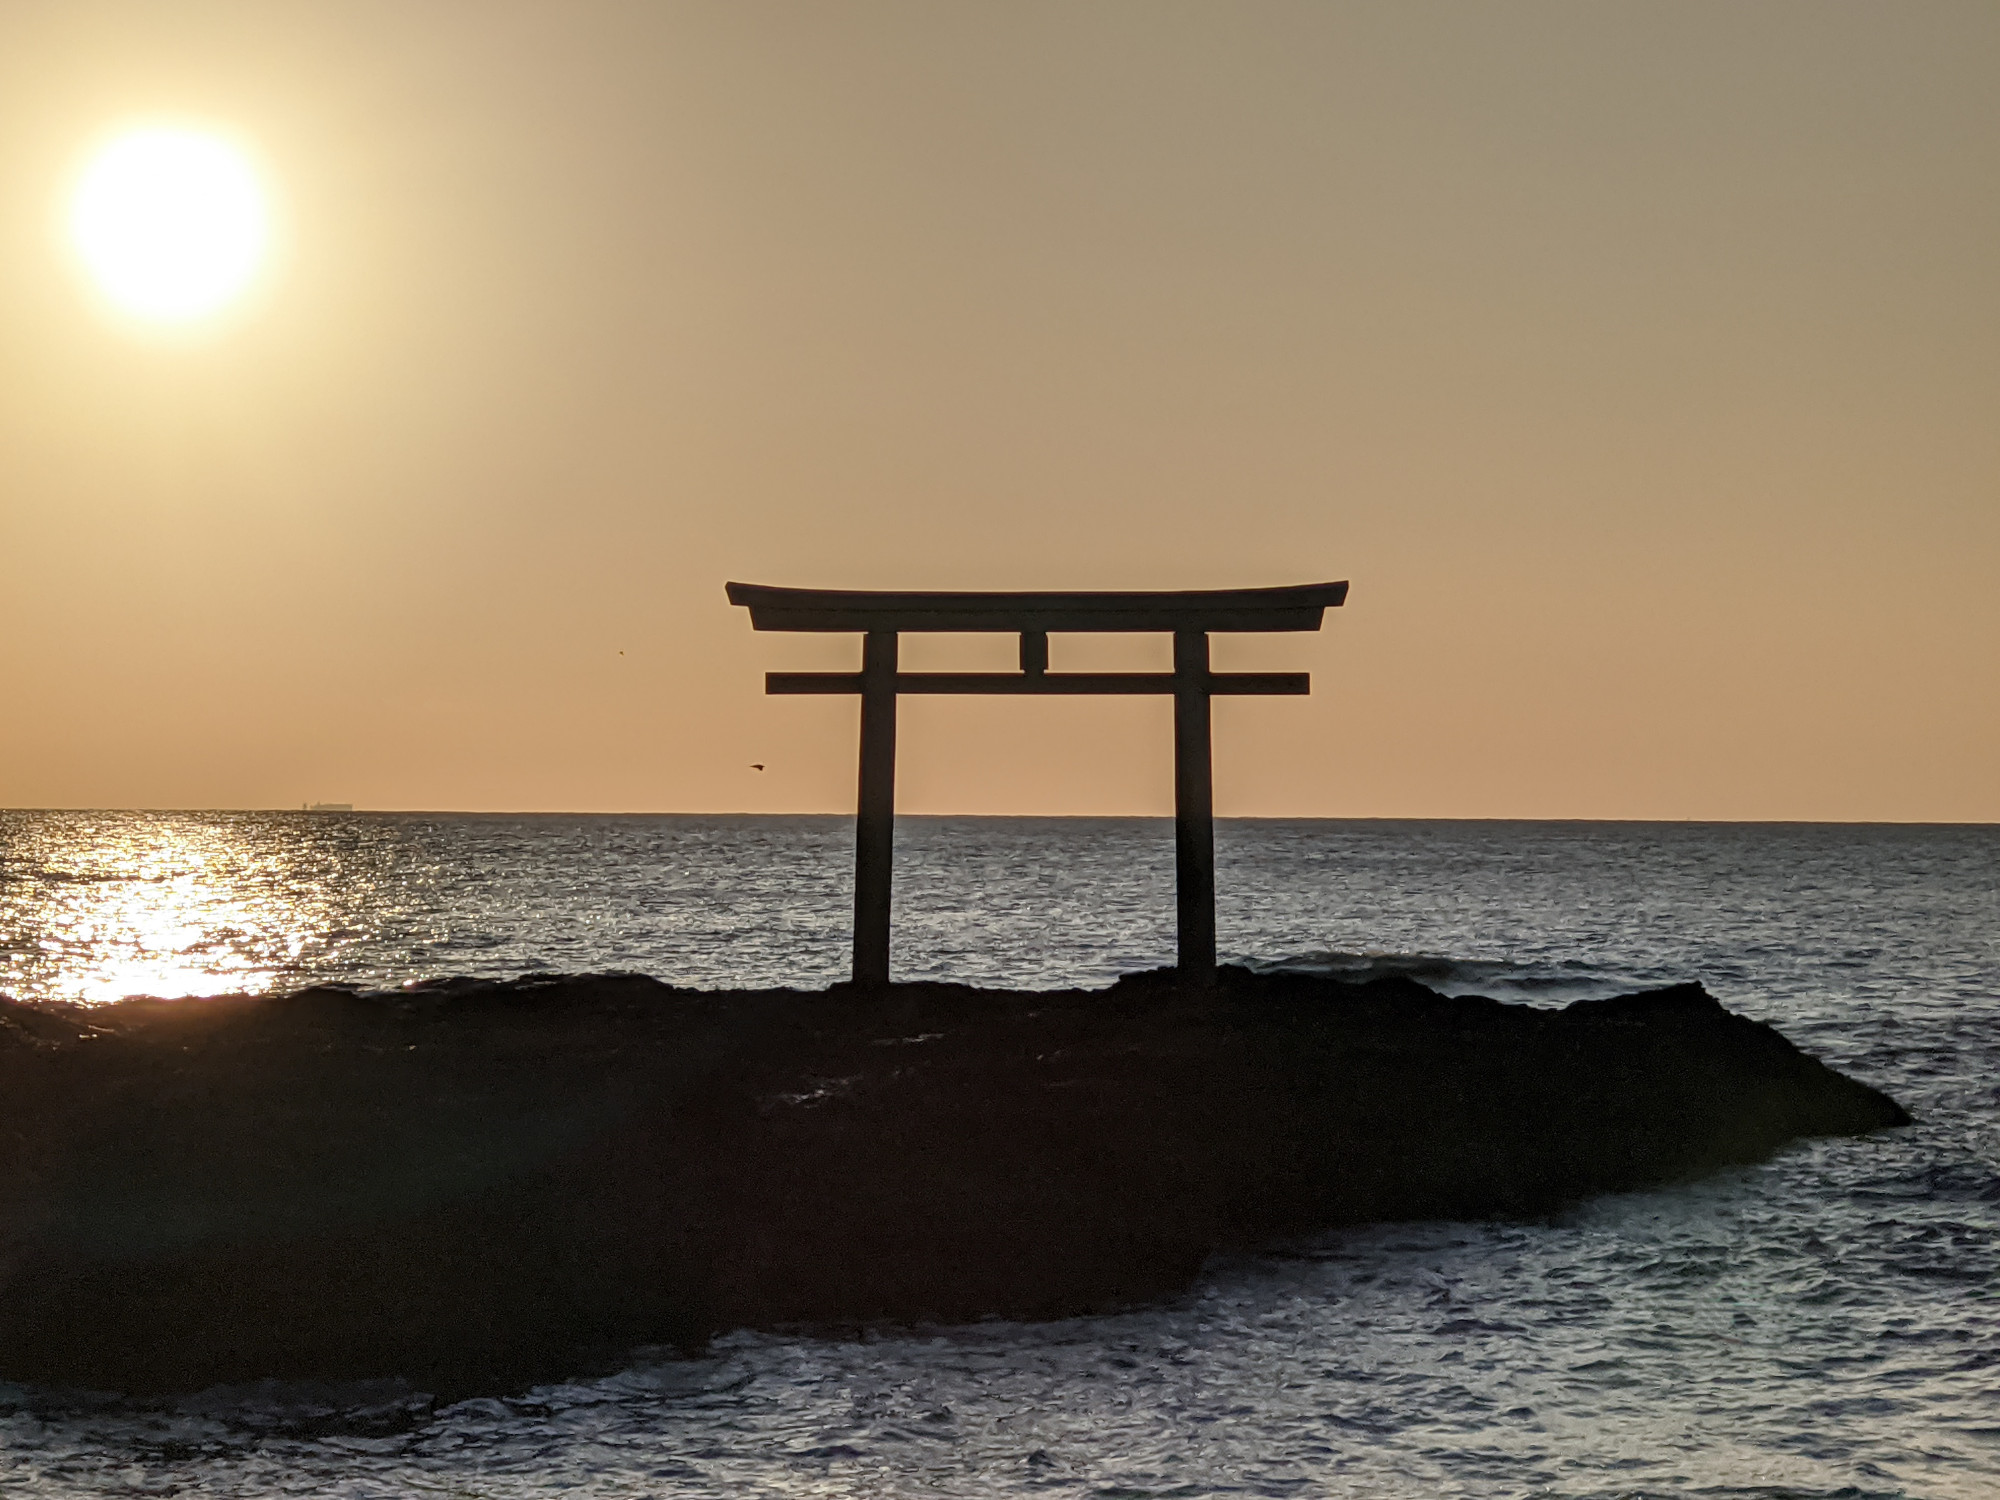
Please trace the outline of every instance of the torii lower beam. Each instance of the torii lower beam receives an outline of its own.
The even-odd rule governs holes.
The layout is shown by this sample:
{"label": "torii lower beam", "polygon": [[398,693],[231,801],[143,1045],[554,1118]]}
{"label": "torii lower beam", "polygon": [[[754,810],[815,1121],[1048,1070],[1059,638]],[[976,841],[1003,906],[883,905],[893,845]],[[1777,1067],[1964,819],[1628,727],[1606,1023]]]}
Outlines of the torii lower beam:
{"label": "torii lower beam", "polygon": [[[862,698],[857,820],[853,980],[884,984],[889,978],[896,704],[902,693],[1043,695],[1172,694],[1175,705],[1177,959],[1184,976],[1212,980],[1215,964],[1213,808],[1210,699],[1216,695],[1305,695],[1311,690],[1305,673],[1215,673],[1209,669],[1209,632],[1317,631],[1325,609],[1345,602],[1346,582],[1251,590],[1069,593],[943,593],[806,590],[729,582],[729,601],[749,609],[754,630],[860,632],[865,637],[861,672],[769,672],[765,689],[772,694],[856,693]],[[1050,632],[1171,632],[1175,667],[1171,673],[1055,673],[1047,670]],[[1017,673],[904,673],[899,670],[899,636],[904,632],[1019,633],[1021,670]]]}

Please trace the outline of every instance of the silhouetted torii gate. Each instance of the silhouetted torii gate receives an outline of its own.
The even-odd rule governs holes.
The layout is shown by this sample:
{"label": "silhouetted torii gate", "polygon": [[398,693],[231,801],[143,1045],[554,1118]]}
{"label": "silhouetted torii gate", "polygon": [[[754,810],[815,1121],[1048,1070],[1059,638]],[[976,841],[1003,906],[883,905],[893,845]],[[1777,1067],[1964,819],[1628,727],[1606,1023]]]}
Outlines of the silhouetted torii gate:
{"label": "silhouetted torii gate", "polygon": [[[857,983],[888,981],[897,695],[902,694],[1173,694],[1175,702],[1175,761],[1178,964],[1183,975],[1212,979],[1216,962],[1210,701],[1213,695],[1305,695],[1311,690],[1307,673],[1217,673],[1209,671],[1209,632],[1318,631],[1326,608],[1344,603],[1347,582],[1241,590],[1142,592],[887,592],[799,589],[728,582],[729,602],[749,609],[754,630],[864,633],[863,664],[860,672],[770,672],[765,679],[769,694],[858,693],[862,696],[852,976]],[[1053,632],[1170,632],[1174,643],[1173,672],[1049,672],[1048,635]],[[1019,633],[1020,672],[900,672],[897,649],[901,632]]]}

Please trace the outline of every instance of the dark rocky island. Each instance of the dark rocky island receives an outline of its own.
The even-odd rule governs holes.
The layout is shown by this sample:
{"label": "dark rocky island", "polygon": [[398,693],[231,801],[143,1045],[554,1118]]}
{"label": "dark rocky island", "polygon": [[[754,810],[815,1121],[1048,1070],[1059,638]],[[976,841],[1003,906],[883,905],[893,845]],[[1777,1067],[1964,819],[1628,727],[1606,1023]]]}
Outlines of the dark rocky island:
{"label": "dark rocky island", "polygon": [[1758,1160],[1799,1136],[1857,1133],[1908,1122],[1902,1108],[1688,986],[1550,1010],[1439,996],[1405,979],[1360,984],[1224,970],[1214,991],[1181,987],[1171,971],[1133,977],[1101,992],[1016,993],[927,984],[824,992],[691,992],[635,976],[450,982],[376,995],[322,987],[279,998],[126,1003],[92,1010],[0,1002],[0,1379],[149,1392],[261,1377],[403,1376],[440,1393],[500,1390],[593,1367],[642,1342],[693,1346],[729,1328],[1065,1316],[1179,1295],[1213,1251],[1369,1220],[1540,1215],[1589,1194],[1656,1184]]}

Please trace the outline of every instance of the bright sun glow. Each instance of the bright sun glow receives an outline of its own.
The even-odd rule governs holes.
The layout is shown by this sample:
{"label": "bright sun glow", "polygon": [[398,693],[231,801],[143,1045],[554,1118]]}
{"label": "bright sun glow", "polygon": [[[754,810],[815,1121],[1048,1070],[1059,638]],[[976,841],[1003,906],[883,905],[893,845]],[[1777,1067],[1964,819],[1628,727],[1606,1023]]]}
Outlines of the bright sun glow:
{"label": "bright sun glow", "polygon": [[265,194],[248,156],[224,137],[194,128],[156,126],[132,129],[113,138],[91,158],[76,189],[70,220],[73,243],[101,291],[122,310],[152,322],[185,322],[216,312],[247,288],[264,259],[271,234]]}

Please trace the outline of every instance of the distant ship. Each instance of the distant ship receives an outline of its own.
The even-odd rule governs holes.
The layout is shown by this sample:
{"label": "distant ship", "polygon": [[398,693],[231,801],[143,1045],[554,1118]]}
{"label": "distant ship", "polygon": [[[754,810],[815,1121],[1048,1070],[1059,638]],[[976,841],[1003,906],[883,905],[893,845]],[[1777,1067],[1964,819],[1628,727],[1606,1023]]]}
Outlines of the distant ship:
{"label": "distant ship", "polygon": [[315,802],[302,805],[302,810],[311,812],[332,813],[345,813],[354,811],[353,804],[342,802]]}

